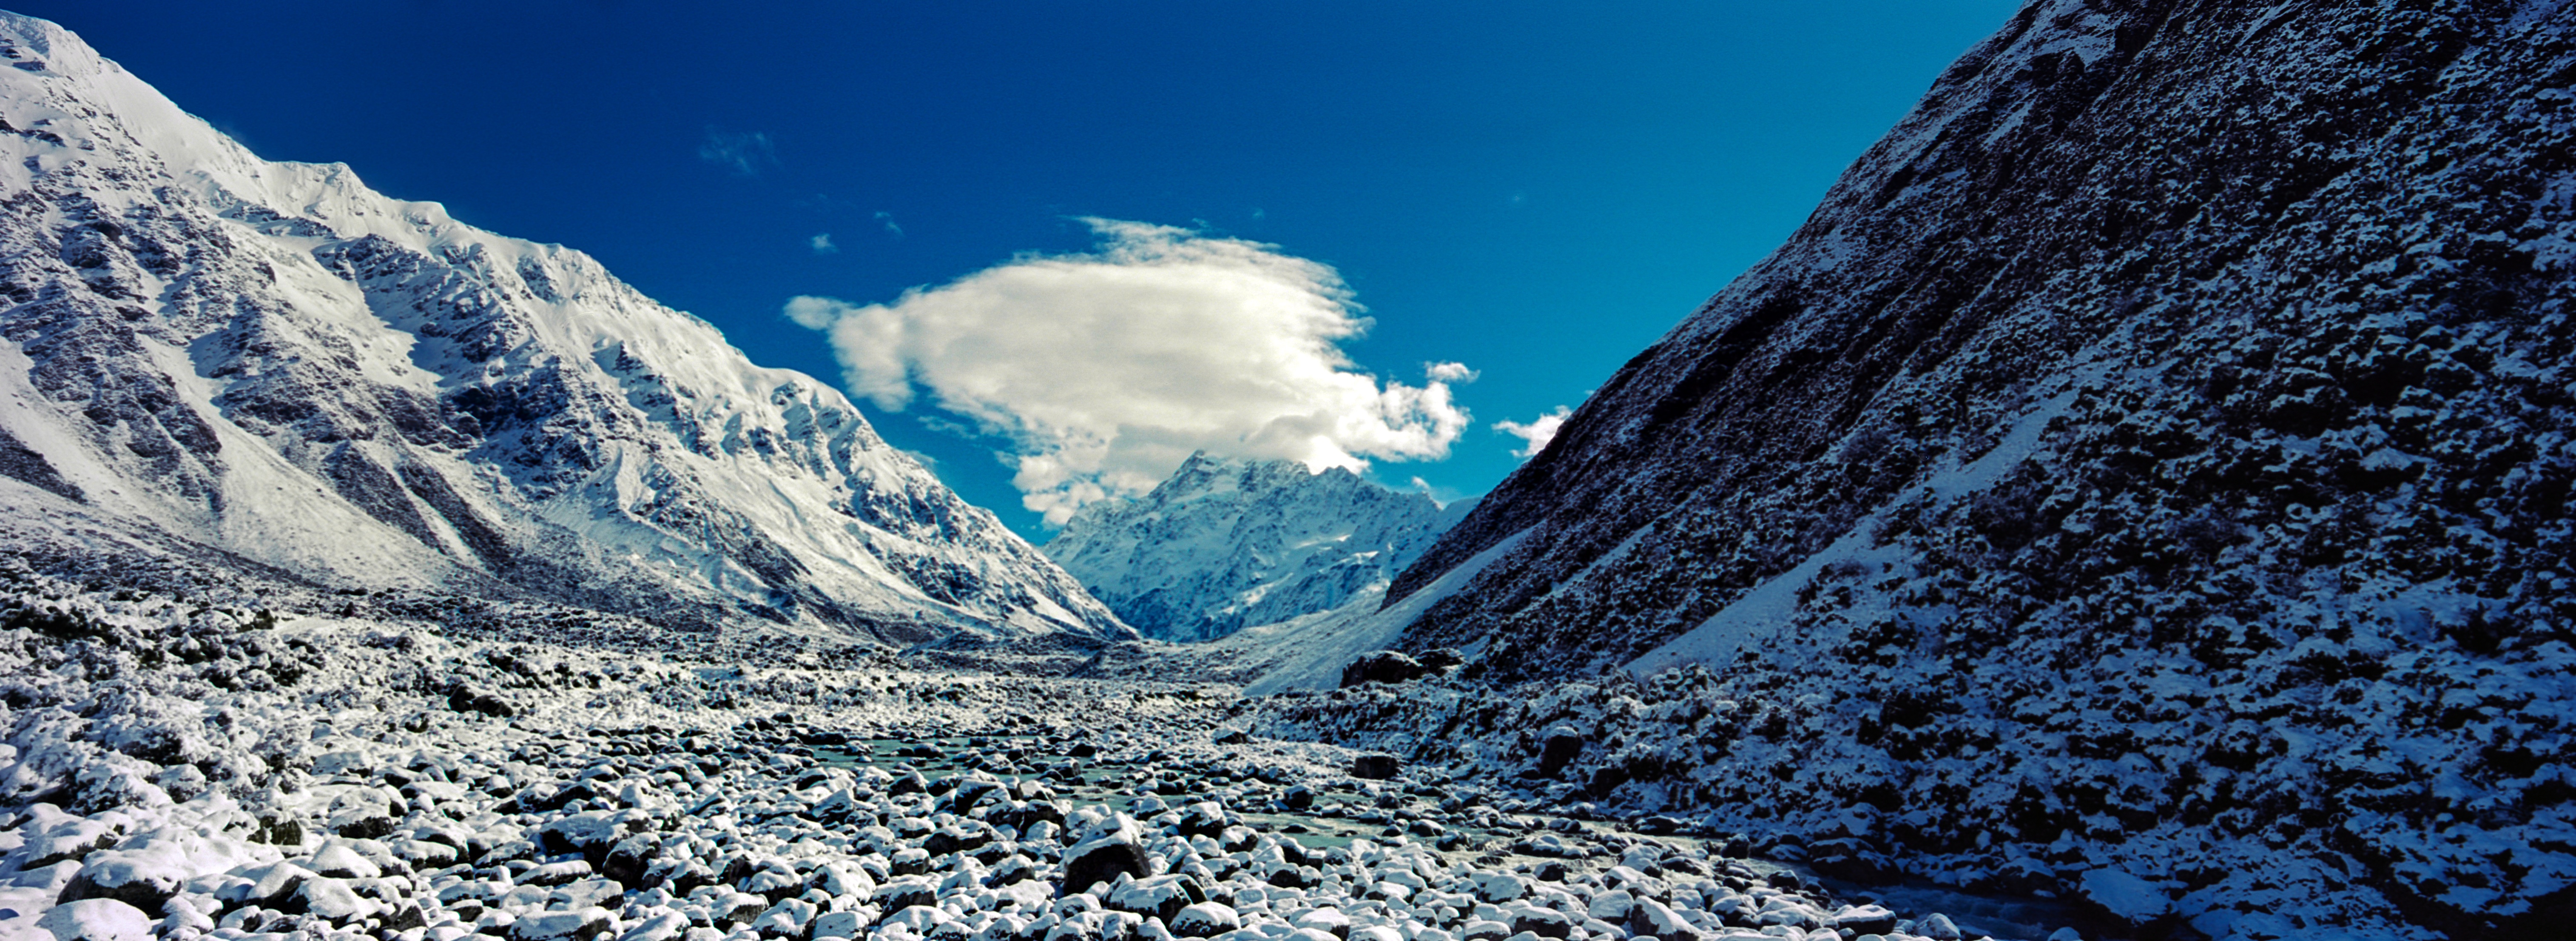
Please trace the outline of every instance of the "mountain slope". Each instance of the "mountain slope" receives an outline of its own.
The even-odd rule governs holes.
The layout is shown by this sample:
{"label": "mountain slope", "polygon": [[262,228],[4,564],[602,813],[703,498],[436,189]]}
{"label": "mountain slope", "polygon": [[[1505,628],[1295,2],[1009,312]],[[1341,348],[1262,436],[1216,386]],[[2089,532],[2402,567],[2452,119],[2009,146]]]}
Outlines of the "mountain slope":
{"label": "mountain slope", "polygon": [[2468,937],[2531,929],[2564,914],[2576,859],[2563,763],[2576,707],[2571,481],[2576,479],[2576,328],[2576,10],[2563,2],[2038,2],[1943,74],[1916,109],[1853,165],[1797,234],[1604,384],[1552,441],[1394,584],[1389,604],[1517,533],[1517,545],[1406,627],[1404,647],[1480,647],[1489,681],[1703,665],[1673,708],[1715,727],[1600,759],[1629,800],[1713,808],[1736,824],[1831,845],[1825,863],[1940,873],[2029,872],[2132,916],[2234,931],[2237,903],[2296,896],[2311,927],[2399,918]]}
{"label": "mountain slope", "polygon": [[1373,593],[1422,553],[1467,507],[1454,505],[1449,513],[1425,494],[1392,492],[1339,468],[1313,474],[1298,462],[1221,460],[1196,453],[1152,492],[1137,499],[1094,502],[1080,510],[1043,549],[1130,624],[1156,640],[1195,641],[1222,637],[1246,626],[1274,623],[1343,606],[1361,594]]}
{"label": "mountain slope", "polygon": [[906,645],[957,633],[1127,636],[1126,628],[1043,556],[880,439],[842,395],[798,373],[754,367],[707,323],[652,302],[576,251],[496,236],[453,221],[437,204],[391,200],[365,187],[346,166],[261,161],[50,22],[0,14],[0,186],[0,470],[49,510],[145,524],[201,545],[333,582],[523,592],[700,629],[769,624]]}

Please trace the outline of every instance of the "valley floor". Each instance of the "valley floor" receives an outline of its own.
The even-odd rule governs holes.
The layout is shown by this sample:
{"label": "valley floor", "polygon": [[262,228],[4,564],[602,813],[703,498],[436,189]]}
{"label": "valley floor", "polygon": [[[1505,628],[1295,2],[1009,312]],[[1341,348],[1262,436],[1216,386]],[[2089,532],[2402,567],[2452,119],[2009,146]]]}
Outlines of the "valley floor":
{"label": "valley floor", "polygon": [[544,621],[512,633],[420,618],[295,613],[251,593],[110,591],[18,571],[9,574],[0,666],[0,939],[455,940],[481,934],[523,941],[754,941],[759,938],[976,941],[1211,937],[1237,941],[1585,941],[1978,936],[1977,920],[1846,904],[1794,868],[1743,858],[1744,845],[1563,815],[1498,782],[1318,743],[1247,736],[1259,707],[1226,684],[934,669],[854,652],[789,652],[775,668],[665,650],[589,623],[571,645],[476,635],[560,636]]}

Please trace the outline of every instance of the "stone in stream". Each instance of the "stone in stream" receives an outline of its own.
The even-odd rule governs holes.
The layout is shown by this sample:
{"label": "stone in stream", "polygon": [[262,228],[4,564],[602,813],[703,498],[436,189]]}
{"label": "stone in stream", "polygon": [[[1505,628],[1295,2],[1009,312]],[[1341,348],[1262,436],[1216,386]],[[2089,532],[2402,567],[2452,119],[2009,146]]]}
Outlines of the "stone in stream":
{"label": "stone in stream", "polygon": [[1282,793],[1278,800],[1279,805],[1287,810],[1302,811],[1310,809],[1315,805],[1316,795],[1312,788],[1301,784],[1291,787]]}
{"label": "stone in stream", "polygon": [[1361,754],[1353,757],[1350,768],[1350,774],[1355,777],[1364,779],[1381,780],[1392,778],[1397,774],[1401,766],[1400,759],[1393,755],[1383,754]]}

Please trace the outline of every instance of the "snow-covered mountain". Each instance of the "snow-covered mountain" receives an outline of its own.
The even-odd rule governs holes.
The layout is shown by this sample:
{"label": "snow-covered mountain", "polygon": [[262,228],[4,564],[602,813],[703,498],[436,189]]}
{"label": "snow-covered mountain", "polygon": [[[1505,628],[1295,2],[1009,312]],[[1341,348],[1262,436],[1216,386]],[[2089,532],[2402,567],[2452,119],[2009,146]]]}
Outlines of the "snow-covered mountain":
{"label": "snow-covered mountain", "polygon": [[1340,468],[1315,473],[1296,461],[1222,460],[1197,453],[1150,493],[1136,499],[1099,501],[1083,507],[1043,549],[1129,624],[1156,640],[1197,641],[1222,637],[1246,626],[1269,624],[1342,607],[1363,596],[1375,599],[1395,574],[1411,564],[1470,504],[1453,504],[1446,511],[1426,494],[1391,491]]}
{"label": "snow-covered mountain", "polygon": [[3,14],[0,21],[0,229],[0,499],[11,538],[61,540],[147,532],[332,583],[519,592],[701,628],[766,624],[908,644],[956,634],[1133,636],[1044,556],[881,439],[841,394],[799,373],[754,366],[709,324],[646,298],[578,251],[497,236],[454,221],[436,203],[396,201],[367,188],[347,166],[262,161],[49,21]]}
{"label": "snow-covered mountain", "polygon": [[[1313,704],[1353,728],[1409,728],[1429,754],[1485,734],[1512,761],[1553,721],[1580,727],[1549,773],[1606,802],[1713,814],[1721,825],[1798,841],[1819,865],[2074,892],[2138,922],[2249,936],[2541,936],[2563,931],[2576,875],[2576,796],[2564,761],[2576,731],[2576,397],[2576,7],[2564,2],[2204,2],[2036,0],[1942,75],[1911,114],[1851,167],[1795,236],[1603,384],[1538,454],[1396,582],[1397,600],[1496,548],[1502,555],[1409,624],[1402,646],[1470,648],[1488,681],[1603,676],[1592,700],[1477,693],[1451,714],[1377,720],[1424,697]],[[1679,668],[1641,693],[1613,682]]]}

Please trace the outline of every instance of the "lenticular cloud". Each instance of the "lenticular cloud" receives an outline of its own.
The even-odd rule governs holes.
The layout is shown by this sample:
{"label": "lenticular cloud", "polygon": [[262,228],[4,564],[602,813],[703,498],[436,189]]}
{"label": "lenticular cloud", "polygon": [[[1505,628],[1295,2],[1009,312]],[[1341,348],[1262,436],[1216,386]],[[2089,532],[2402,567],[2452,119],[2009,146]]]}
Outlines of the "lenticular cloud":
{"label": "lenticular cloud", "polygon": [[1449,388],[1475,375],[1460,363],[1428,363],[1423,386],[1381,381],[1356,369],[1338,346],[1370,326],[1337,274],[1327,265],[1278,253],[1274,246],[1143,223],[1087,219],[1102,241],[1093,253],[1021,257],[942,286],[909,290],[891,304],[854,305],[828,297],[796,297],[785,306],[789,318],[829,335],[852,391],[889,410],[902,410],[922,390],[943,408],[1013,439],[1023,503],[1058,525],[1085,501],[1149,490],[1194,450],[1234,457],[1294,459],[1314,468],[1364,468],[1369,458],[1440,459],[1470,421]]}

